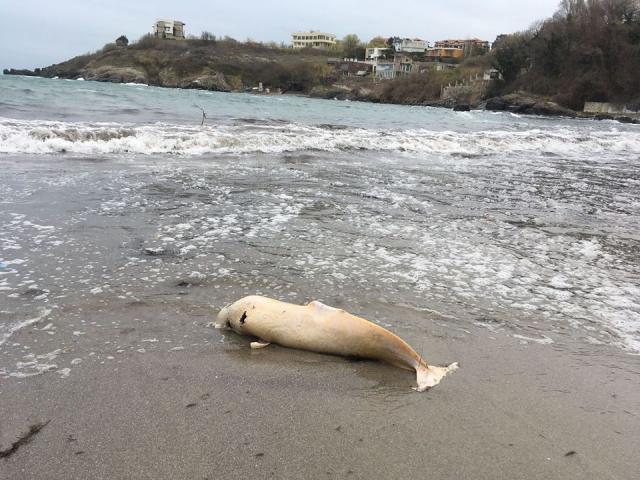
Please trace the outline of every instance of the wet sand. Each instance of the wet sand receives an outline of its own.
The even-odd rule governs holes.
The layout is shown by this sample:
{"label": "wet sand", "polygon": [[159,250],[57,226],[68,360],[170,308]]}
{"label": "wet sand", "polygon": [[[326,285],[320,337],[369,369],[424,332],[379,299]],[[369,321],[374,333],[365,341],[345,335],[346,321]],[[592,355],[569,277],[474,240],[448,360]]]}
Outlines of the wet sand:
{"label": "wet sand", "polygon": [[[355,181],[350,195],[324,203],[315,199],[316,192],[330,191],[328,184],[296,179],[296,175],[324,178],[327,163],[295,164],[240,164],[238,174],[224,176],[225,163],[168,166],[74,159],[50,166],[51,159],[4,161],[8,180],[2,187],[9,203],[0,211],[5,227],[5,262],[0,322],[4,327],[0,355],[0,479],[241,479],[252,478],[607,479],[637,479],[640,445],[640,357],[624,353],[618,333],[585,317],[585,329],[563,317],[498,308],[493,284],[460,292],[461,281],[437,284],[434,272],[400,271],[412,256],[388,256],[400,248],[412,252],[417,241],[390,233],[368,232],[365,224],[396,225],[395,206],[362,197]],[[272,346],[252,352],[246,339],[208,327],[220,307],[253,292],[301,304],[316,299],[381,323],[409,342],[432,364],[460,362],[461,368],[428,393],[414,393],[414,374],[373,362],[359,362]],[[471,258],[463,255],[475,245],[494,244],[495,238],[473,237],[446,257],[461,263],[450,271],[467,268],[472,258],[485,259],[486,249]],[[594,270],[589,260],[582,276],[595,284],[622,273],[617,268]],[[424,251],[426,269],[460,235],[456,233]],[[457,221],[447,214],[441,218],[418,211],[416,219],[446,226]],[[576,257],[568,249],[557,247],[551,271]],[[572,300],[544,300],[540,308],[571,307],[586,295]],[[289,211],[285,195],[305,200],[298,213]],[[50,314],[14,332],[12,326],[39,316],[46,309]],[[334,166],[331,181],[345,178],[347,167]],[[372,246],[353,252],[350,247],[363,236]],[[269,183],[259,179],[271,168],[280,168]],[[412,230],[400,222],[394,232],[418,232],[430,225]],[[343,204],[363,210],[345,214]],[[386,253],[376,262],[370,262],[381,249]],[[486,259],[493,264],[508,253]],[[632,271],[623,282],[635,282]],[[473,268],[474,281],[483,272]],[[486,279],[500,276],[486,270]],[[235,214],[244,215],[237,227]],[[161,243],[169,234],[173,243]]]}
{"label": "wet sand", "polygon": [[[26,379],[4,378],[0,380],[0,450],[5,451],[33,425],[50,422],[0,461],[0,478],[7,479],[126,479],[304,478],[557,479],[632,479],[638,475],[637,454],[640,449],[640,374],[638,358],[604,347],[587,351],[571,345],[540,345],[476,327],[452,329],[436,316],[374,302],[355,313],[365,315],[403,316],[403,325],[393,329],[434,363],[461,362],[461,369],[426,394],[412,392],[413,374],[374,362],[362,362],[274,347],[251,352],[247,339],[206,326],[213,319],[213,307],[231,299],[219,297],[209,286],[179,288],[135,301],[117,299],[64,307],[68,316],[80,308],[87,316],[86,335],[72,336],[60,356],[85,358],[66,377],[54,371]],[[41,324],[18,332],[11,341],[47,342],[49,337]]]}

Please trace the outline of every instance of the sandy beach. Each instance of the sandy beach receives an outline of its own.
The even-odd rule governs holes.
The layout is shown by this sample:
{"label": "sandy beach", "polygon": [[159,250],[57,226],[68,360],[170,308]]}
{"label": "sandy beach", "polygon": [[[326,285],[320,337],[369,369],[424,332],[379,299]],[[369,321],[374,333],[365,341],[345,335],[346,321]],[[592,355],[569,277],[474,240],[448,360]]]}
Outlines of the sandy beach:
{"label": "sandy beach", "polygon": [[[246,339],[208,327],[213,311],[201,304],[204,299],[221,304],[210,289],[198,287],[164,296],[161,301],[86,305],[91,320],[102,326],[117,322],[117,342],[122,352],[113,356],[96,353],[66,377],[51,374],[25,379],[3,379],[0,388],[3,450],[29,431],[31,425],[48,422],[42,430],[1,461],[3,479],[87,478],[113,479],[208,478],[296,478],[635,479],[640,438],[639,372],[637,358],[605,349],[597,353],[529,343],[479,329],[455,332],[441,326],[441,319],[374,304],[362,316],[386,309],[385,314],[402,315],[410,326],[419,320],[422,327],[394,329],[436,364],[459,360],[462,368],[437,387],[421,395],[412,391],[413,374],[374,362],[359,362],[272,346],[260,351],[250,351]],[[98,342],[88,343],[85,336],[64,348],[64,356],[79,357],[101,348]],[[140,352],[145,339],[170,336],[174,342]],[[48,341],[46,331],[25,332],[32,340]],[[186,352],[180,346],[196,343]]]}

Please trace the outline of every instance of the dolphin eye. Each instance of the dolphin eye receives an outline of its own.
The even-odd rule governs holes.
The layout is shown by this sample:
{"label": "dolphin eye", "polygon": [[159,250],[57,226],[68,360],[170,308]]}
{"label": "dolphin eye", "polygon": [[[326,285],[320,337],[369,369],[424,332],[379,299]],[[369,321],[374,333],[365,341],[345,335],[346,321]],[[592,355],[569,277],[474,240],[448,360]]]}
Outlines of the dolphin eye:
{"label": "dolphin eye", "polygon": [[242,315],[240,319],[240,324],[244,324],[246,320],[247,316],[246,310]]}

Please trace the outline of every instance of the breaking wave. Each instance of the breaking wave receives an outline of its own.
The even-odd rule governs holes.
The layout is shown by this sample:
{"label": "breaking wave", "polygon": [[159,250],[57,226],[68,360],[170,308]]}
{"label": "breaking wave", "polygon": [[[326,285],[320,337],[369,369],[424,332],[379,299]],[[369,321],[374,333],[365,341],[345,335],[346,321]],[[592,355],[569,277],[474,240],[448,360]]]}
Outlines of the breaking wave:
{"label": "breaking wave", "polygon": [[322,151],[329,152],[354,151],[404,152],[410,154],[426,154],[471,157],[502,155],[556,155],[568,158],[582,158],[603,152],[608,155],[640,155],[640,132],[614,130],[585,132],[573,126],[550,129],[533,129],[520,131],[490,130],[470,132],[438,131],[426,129],[386,130],[347,127],[335,128],[326,125],[312,126],[293,124],[259,124],[187,126],[161,124],[143,125],[108,123],[81,123],[0,119],[0,153],[19,154],[38,154],[73,153],[84,154],[160,154],[183,155],[277,153],[306,151]]}

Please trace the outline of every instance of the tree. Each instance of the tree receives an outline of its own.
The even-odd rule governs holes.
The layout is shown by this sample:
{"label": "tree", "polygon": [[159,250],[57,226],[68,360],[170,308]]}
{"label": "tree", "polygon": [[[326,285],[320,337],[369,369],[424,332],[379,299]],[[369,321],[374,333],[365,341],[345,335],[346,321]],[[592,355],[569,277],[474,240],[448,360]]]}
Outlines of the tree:
{"label": "tree", "polygon": [[386,42],[388,47],[393,47],[397,42],[401,42],[401,40],[399,37],[395,36],[396,37],[389,37]]}
{"label": "tree", "polygon": [[385,48],[388,46],[387,43],[387,38],[380,36],[376,36],[369,41],[368,46],[368,47],[373,48]]}
{"label": "tree", "polygon": [[553,17],[537,24],[529,31],[496,39],[491,56],[495,66],[503,76],[506,90],[522,89],[533,93],[552,96],[561,104],[576,109],[582,109],[585,101],[633,102],[640,97],[640,0],[562,0],[557,11]]}
{"label": "tree", "polygon": [[215,42],[216,40],[216,36],[212,33],[208,31],[203,31],[200,36],[200,40],[207,41]]}
{"label": "tree", "polygon": [[129,42],[128,38],[124,35],[121,35],[121,36],[117,38],[115,42],[116,46],[121,47],[127,47],[129,43]]}
{"label": "tree", "polygon": [[347,34],[342,40],[341,45],[344,56],[350,58],[357,58],[359,48],[361,48],[360,41],[359,37],[355,34]]}
{"label": "tree", "polygon": [[572,20],[579,17],[583,15],[586,9],[585,0],[561,0],[558,11],[556,13],[556,18],[563,18],[567,19]]}
{"label": "tree", "polygon": [[495,67],[502,75],[507,84],[516,80],[522,69],[528,66],[529,55],[528,42],[523,34],[514,34],[501,39],[497,47],[494,49],[493,54],[495,61]]}

